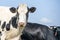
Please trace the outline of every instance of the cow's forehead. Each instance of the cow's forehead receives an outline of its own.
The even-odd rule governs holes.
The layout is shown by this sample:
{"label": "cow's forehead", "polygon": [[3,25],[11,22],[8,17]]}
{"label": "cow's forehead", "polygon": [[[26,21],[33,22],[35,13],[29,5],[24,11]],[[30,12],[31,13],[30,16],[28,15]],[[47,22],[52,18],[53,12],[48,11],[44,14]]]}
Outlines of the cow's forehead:
{"label": "cow's forehead", "polygon": [[27,4],[19,4],[20,7],[27,7]]}
{"label": "cow's forehead", "polygon": [[18,13],[27,13],[28,11],[27,5],[25,4],[20,4],[18,9]]}

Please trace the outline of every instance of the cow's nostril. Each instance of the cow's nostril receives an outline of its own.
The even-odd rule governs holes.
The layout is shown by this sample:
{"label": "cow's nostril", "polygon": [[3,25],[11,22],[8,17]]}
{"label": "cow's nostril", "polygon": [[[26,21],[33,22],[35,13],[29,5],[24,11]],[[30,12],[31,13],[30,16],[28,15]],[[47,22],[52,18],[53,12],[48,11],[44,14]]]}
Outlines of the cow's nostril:
{"label": "cow's nostril", "polygon": [[25,25],[23,24],[25,23],[21,22],[19,23],[20,27],[23,27]]}

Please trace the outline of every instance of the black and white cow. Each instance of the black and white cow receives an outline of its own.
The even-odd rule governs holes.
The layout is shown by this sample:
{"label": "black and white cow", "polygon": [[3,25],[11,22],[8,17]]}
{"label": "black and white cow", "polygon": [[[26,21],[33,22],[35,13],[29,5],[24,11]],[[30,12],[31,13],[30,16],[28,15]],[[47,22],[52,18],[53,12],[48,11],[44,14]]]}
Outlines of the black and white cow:
{"label": "black and white cow", "polygon": [[23,16],[20,15],[24,12],[26,11],[20,12],[23,10],[19,9],[24,7],[26,6],[22,4],[18,6],[20,7],[17,9],[13,7],[8,7],[0,6],[0,35],[1,33],[0,38],[2,40],[19,40],[20,35],[21,35],[23,30],[25,26],[23,25],[25,25],[25,21],[23,20]]}
{"label": "black and white cow", "polygon": [[[41,24],[33,23],[28,23],[28,19],[29,13],[28,15],[29,12],[33,13],[36,9],[35,7],[30,7],[32,8],[26,7],[28,6],[24,4],[20,6],[20,9],[18,6],[18,13],[20,14],[19,19],[20,17],[22,21],[25,22],[25,28],[21,37],[22,39],[23,40],[56,40],[54,34],[53,36],[53,31],[48,28],[49,27]],[[24,6],[23,7],[23,5],[24,5]],[[19,22],[20,22],[20,21],[19,20]]]}

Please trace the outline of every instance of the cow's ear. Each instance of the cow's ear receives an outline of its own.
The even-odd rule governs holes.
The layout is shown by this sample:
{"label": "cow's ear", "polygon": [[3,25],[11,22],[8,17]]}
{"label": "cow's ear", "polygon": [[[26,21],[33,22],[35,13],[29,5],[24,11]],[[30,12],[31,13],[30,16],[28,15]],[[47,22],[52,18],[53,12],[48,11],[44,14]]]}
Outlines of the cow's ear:
{"label": "cow's ear", "polygon": [[29,10],[29,12],[33,13],[34,11],[35,13],[36,8],[35,7],[31,7]]}
{"label": "cow's ear", "polygon": [[14,13],[17,11],[15,7],[11,7],[10,10],[13,14]]}

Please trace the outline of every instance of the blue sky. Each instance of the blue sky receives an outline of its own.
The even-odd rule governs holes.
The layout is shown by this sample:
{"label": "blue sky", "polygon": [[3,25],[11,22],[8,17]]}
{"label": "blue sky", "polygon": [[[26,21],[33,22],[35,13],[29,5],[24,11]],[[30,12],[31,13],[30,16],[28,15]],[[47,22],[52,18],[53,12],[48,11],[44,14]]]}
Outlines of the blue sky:
{"label": "blue sky", "polygon": [[0,0],[0,6],[7,6],[11,7],[9,6],[17,7],[19,3],[20,4],[23,3],[27,4],[29,8],[32,7],[36,7],[36,11],[33,13],[29,13],[29,21],[28,19],[29,22],[38,23],[50,26],[51,25],[59,26],[60,24],[60,0]]}

